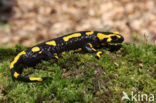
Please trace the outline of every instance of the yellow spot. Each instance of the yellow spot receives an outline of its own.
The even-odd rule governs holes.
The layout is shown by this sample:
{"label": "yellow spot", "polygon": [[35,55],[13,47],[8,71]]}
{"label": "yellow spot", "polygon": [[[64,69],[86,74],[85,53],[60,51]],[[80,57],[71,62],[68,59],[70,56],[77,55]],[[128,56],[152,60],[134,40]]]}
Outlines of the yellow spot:
{"label": "yellow spot", "polygon": [[39,81],[43,81],[43,79],[38,77],[39,78],[35,77],[30,77],[28,78],[32,81],[36,81],[34,80]]}
{"label": "yellow spot", "polygon": [[[118,32],[113,32],[113,34],[121,34]],[[121,38],[121,36],[119,35],[115,35],[119,38]]]}
{"label": "yellow spot", "polygon": [[120,34],[120,33],[116,31],[117,32],[113,32],[113,34]]}
{"label": "yellow spot", "polygon": [[56,46],[56,42],[54,40],[46,42],[47,45],[51,45]]}
{"label": "yellow spot", "polygon": [[41,50],[40,49],[39,47],[33,47],[32,50],[33,52],[37,52]]}
{"label": "yellow spot", "polygon": [[12,69],[14,66],[16,62],[17,62],[21,55],[27,54],[25,53],[27,52],[23,51],[19,53],[14,59],[11,63],[10,65],[10,69]]}
{"label": "yellow spot", "polygon": [[102,52],[100,51],[95,54],[98,56],[99,59],[101,56]]}
{"label": "yellow spot", "polygon": [[57,59],[60,57],[56,56],[54,57]]}
{"label": "yellow spot", "polygon": [[58,58],[57,53],[54,53],[55,58],[57,58],[58,60],[59,56]]}
{"label": "yellow spot", "polygon": [[81,35],[81,33],[75,33],[70,35],[62,38],[64,39],[62,40],[67,41],[72,38],[76,37],[80,37]]}
{"label": "yellow spot", "polygon": [[121,36],[119,35],[115,35],[119,38],[121,38]]}
{"label": "yellow spot", "polygon": [[90,43],[88,43],[88,44],[94,52],[95,51],[97,50],[95,49],[94,49],[92,44]]}
{"label": "yellow spot", "polygon": [[78,52],[82,50],[82,48],[77,48],[79,49],[72,50],[69,52]]}
{"label": "yellow spot", "polygon": [[43,52],[41,51],[38,53],[41,54]]}
{"label": "yellow spot", "polygon": [[73,51],[77,52],[83,50],[81,49],[83,48],[79,48]]}
{"label": "yellow spot", "polygon": [[90,35],[94,34],[94,31],[89,31],[91,32],[86,32],[86,35]]}
{"label": "yellow spot", "polygon": [[107,42],[111,42],[112,39],[109,37],[107,40]]}
{"label": "yellow spot", "polygon": [[98,33],[97,36],[99,39],[99,40],[103,40],[105,38],[109,36],[102,34],[104,33]]}
{"label": "yellow spot", "polygon": [[65,55],[66,54],[65,50],[63,53],[62,51],[62,55]]}
{"label": "yellow spot", "polygon": [[16,79],[19,75],[17,72],[14,72],[14,76]]}

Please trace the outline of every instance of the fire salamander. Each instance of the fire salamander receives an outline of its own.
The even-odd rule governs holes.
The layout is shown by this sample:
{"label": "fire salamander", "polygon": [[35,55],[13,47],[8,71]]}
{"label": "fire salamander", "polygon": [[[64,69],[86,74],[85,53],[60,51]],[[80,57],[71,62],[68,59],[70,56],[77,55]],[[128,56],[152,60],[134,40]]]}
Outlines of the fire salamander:
{"label": "fire salamander", "polygon": [[89,31],[83,31],[79,32],[76,32],[68,34],[58,38],[49,40],[34,46],[29,48],[28,49],[21,52],[17,55],[11,63],[10,66],[10,70],[13,78],[14,78],[21,81],[28,82],[40,82],[48,79],[52,77],[26,77],[21,75],[21,72],[17,71],[22,69],[20,65],[22,64],[27,66],[31,66],[36,64],[40,62],[41,60],[58,58],[65,54],[67,51],[74,52],[85,51],[89,53],[94,53],[98,59],[99,57],[100,59],[102,52],[96,49],[100,48],[98,47],[103,47],[106,45],[119,44],[123,42],[124,40],[123,36],[118,32],[107,32]]}

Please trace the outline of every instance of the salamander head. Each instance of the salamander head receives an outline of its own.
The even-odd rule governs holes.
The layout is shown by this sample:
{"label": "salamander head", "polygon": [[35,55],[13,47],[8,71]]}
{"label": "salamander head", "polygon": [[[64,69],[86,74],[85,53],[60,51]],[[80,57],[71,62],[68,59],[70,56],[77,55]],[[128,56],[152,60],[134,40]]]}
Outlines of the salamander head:
{"label": "salamander head", "polygon": [[97,33],[97,37],[99,38],[101,44],[103,45],[107,44],[110,45],[114,45],[122,43],[124,40],[123,36],[118,32],[104,32],[102,33]]}

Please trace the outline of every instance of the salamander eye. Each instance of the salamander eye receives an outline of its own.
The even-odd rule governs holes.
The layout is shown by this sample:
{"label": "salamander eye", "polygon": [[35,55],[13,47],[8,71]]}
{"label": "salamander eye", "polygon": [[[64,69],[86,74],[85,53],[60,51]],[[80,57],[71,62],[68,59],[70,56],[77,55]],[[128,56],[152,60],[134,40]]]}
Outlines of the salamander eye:
{"label": "salamander eye", "polygon": [[113,40],[117,39],[117,36],[113,36],[111,37]]}

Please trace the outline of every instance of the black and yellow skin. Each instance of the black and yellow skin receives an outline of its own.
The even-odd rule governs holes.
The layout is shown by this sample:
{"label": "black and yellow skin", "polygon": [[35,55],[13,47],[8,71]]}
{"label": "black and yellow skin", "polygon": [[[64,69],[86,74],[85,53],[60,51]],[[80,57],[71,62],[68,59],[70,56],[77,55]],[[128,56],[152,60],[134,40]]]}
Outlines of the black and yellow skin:
{"label": "black and yellow skin", "polygon": [[23,64],[29,66],[34,65],[38,63],[42,60],[57,58],[61,57],[62,55],[69,51],[71,52],[75,52],[84,51],[90,53],[94,53],[98,59],[99,57],[100,59],[102,52],[97,50],[97,48],[102,47],[106,46],[105,45],[122,43],[124,39],[122,35],[121,37],[121,34],[117,32],[107,32],[89,31],[80,31],[82,32],[77,32],[68,34],[64,36],[49,40],[39,44],[27,49],[27,50],[20,52],[14,59],[11,63],[10,66],[11,73],[13,77],[14,78],[21,81],[28,82],[40,82],[50,78],[52,77],[26,77],[21,75],[21,72],[16,71],[20,69],[22,70],[19,65]]}

